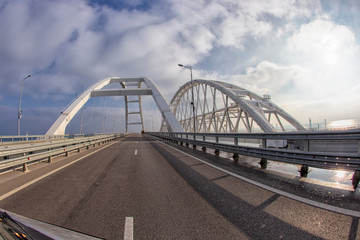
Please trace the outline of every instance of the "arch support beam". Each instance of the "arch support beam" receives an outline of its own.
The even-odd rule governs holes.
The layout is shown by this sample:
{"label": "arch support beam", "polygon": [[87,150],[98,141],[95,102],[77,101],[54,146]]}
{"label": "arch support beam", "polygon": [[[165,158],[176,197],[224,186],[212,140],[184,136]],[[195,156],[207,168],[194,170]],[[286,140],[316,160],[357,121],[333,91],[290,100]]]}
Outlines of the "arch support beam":
{"label": "arch support beam", "polygon": [[101,90],[96,90],[91,93],[91,97],[95,97],[112,96],[118,96],[143,95],[152,95],[152,93],[151,89],[147,89],[119,89]]}
{"label": "arch support beam", "polygon": [[[146,77],[134,78],[127,78],[113,77],[104,79],[92,85],[70,104],[66,108],[61,114],[58,118],[53,124],[47,132],[46,135],[64,135],[66,127],[72,119],[76,114],[88,100],[92,97],[112,96],[145,95],[152,95],[156,104],[167,124],[169,131],[180,132],[184,132],[181,126],[170,109],[168,105],[154,83],[150,79]],[[102,88],[111,83],[120,83],[123,88],[127,86],[134,86],[136,85],[140,87],[136,89],[125,89],[105,90],[101,90]],[[147,88],[140,88],[142,82],[146,84]]]}
{"label": "arch support beam", "polygon": [[[190,126],[194,118],[190,112],[191,101],[190,94],[194,88],[195,96],[196,120],[196,129],[200,132],[238,132],[244,128],[248,133],[253,131],[254,123],[264,132],[277,132],[277,125],[280,125],[281,130],[285,132],[284,123],[291,126],[299,131],[307,130],[293,117],[271,101],[269,95],[260,96],[248,90],[226,82],[200,79],[197,79],[192,82],[185,83],[176,93],[171,101],[170,107],[182,125],[185,131],[190,131],[194,129]],[[274,121],[271,121],[271,116],[273,116]]]}

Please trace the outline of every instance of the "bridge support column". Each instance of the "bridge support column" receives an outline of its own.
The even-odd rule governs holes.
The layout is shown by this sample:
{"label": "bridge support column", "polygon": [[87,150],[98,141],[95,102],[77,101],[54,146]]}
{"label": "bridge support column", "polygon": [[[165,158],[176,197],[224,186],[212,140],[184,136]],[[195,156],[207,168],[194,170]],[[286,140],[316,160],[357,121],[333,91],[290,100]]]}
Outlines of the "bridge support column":
{"label": "bridge support column", "polygon": [[261,158],[260,162],[259,163],[261,167],[261,169],[266,169],[267,167],[268,162],[266,158]]}
{"label": "bridge support column", "polygon": [[194,144],[193,145],[193,148],[195,151],[197,146]]}
{"label": "bridge support column", "polygon": [[215,156],[218,157],[220,156],[220,152],[219,149],[215,149]]}
{"label": "bridge support column", "polygon": [[233,154],[234,164],[238,164],[239,158],[239,154],[237,153],[235,153]]}
{"label": "bridge support column", "polygon": [[183,142],[181,141],[180,140],[180,145],[183,146]]}
{"label": "bridge support column", "polygon": [[206,147],[203,146],[202,149],[203,152],[206,153]]}
{"label": "bridge support column", "polygon": [[308,173],[310,172],[309,170],[309,166],[305,164],[303,164],[300,169],[299,172],[301,177],[307,177]]}
{"label": "bridge support column", "polygon": [[352,179],[352,183],[354,190],[355,191],[359,184],[360,178],[360,170],[356,170],[353,175]]}
{"label": "bridge support column", "polygon": [[184,144],[187,146],[185,147],[189,147],[189,143]]}

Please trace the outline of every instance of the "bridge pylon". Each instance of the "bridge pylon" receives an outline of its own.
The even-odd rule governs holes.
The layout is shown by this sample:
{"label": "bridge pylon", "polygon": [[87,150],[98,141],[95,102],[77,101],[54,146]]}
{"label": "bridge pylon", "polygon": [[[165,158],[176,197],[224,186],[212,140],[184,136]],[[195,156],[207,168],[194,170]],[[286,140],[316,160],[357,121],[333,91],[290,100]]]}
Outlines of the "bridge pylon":
{"label": "bridge pylon", "polygon": [[[132,78],[111,77],[102,80],[94,84],[87,89],[66,108],[60,115],[47,132],[46,135],[64,135],[67,126],[71,120],[82,107],[89,99],[94,97],[117,96],[125,96],[126,122],[126,131],[128,131],[128,125],[141,125],[142,129],[144,129],[143,124],[141,101],[141,95],[151,95],[153,98],[166,124],[169,131],[178,132],[183,132],[183,129],[171,111],[168,105],[153,81],[146,77]],[[112,83],[119,83],[121,87],[120,89],[101,89]],[[131,122],[129,116],[131,115],[137,115],[141,118],[139,122]],[[129,105],[136,104],[139,106],[138,111],[132,112],[129,111]],[[129,96],[134,96],[134,98],[129,99]]]}
{"label": "bridge pylon", "polygon": [[[286,127],[289,127],[296,131],[306,131],[306,129],[293,117],[288,113],[272,102],[270,96],[267,94],[262,97],[250,91],[235,85],[226,82],[210,80],[196,79],[181,86],[172,99],[170,105],[172,111],[183,128],[187,132],[193,132],[195,126],[196,132],[209,133],[226,133],[249,132],[259,131],[266,132],[274,132],[285,131]],[[193,120],[192,107],[192,92],[194,92],[194,100],[195,112],[196,118],[194,127]],[[164,125],[161,129],[165,129]]]}

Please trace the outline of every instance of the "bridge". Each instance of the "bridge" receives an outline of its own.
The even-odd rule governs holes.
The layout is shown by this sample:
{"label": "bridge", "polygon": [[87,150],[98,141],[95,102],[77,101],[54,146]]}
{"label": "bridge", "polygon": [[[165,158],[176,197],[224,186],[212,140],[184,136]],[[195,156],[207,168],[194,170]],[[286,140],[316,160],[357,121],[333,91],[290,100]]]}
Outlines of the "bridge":
{"label": "bridge", "polygon": [[[111,239],[340,239],[358,239],[360,235],[359,218],[359,193],[356,189],[359,177],[360,163],[359,147],[360,130],[316,132],[308,131],[293,117],[270,100],[269,96],[262,97],[243,88],[219,81],[197,80],[182,85],[168,105],[154,83],[148,77],[135,78],[107,78],[89,87],[63,111],[44,136],[1,137],[0,186],[0,208],[5,209],[15,218],[21,218],[17,214],[102,238]],[[65,134],[66,126],[90,98],[109,96],[125,96],[126,130],[132,125],[137,125],[144,131],[143,113],[141,99],[144,94],[152,96],[164,120],[159,132],[109,134],[69,136]],[[317,185],[305,179],[312,167],[330,169],[345,169],[353,172],[353,191]],[[275,174],[266,169],[269,160],[299,165],[301,178]],[[259,163],[258,169],[241,163],[245,159]],[[117,89],[101,89],[109,84],[117,84]],[[230,159],[220,153],[231,153]],[[50,237],[53,233],[46,227]],[[138,121],[132,121],[136,115]],[[289,127],[293,132],[286,132]]]}

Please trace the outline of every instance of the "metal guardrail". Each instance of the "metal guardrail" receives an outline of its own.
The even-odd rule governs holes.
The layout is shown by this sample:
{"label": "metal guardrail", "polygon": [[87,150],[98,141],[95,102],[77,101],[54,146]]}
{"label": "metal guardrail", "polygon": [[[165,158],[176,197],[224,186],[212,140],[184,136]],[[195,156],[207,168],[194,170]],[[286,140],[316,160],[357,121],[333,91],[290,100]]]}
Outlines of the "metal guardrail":
{"label": "metal guardrail", "polygon": [[59,147],[67,146],[79,143],[80,142],[84,141],[84,142],[99,138],[100,136],[96,136],[94,137],[83,137],[79,138],[63,139],[52,139],[45,141],[37,141],[21,142],[21,144],[18,144],[4,145],[0,147],[0,159],[6,158],[10,158],[14,156],[16,156],[16,154],[20,154],[24,155],[30,152],[34,152],[43,150],[44,149],[53,149]]}
{"label": "metal guardrail", "polygon": [[348,131],[321,131],[315,132],[311,131],[301,132],[285,132],[263,133],[201,133],[179,132],[153,132],[148,134],[159,134],[173,136],[179,136],[182,138],[191,138],[193,139],[201,137],[206,137],[204,138],[213,137],[222,137],[232,139],[240,138],[247,139],[291,139],[314,140],[342,140],[351,139],[360,140],[360,130],[350,130]]}
{"label": "metal guardrail", "polygon": [[21,143],[27,141],[39,141],[53,139],[64,139],[82,137],[86,137],[104,135],[104,134],[99,133],[101,134],[76,134],[56,135],[19,135],[21,136],[15,135],[6,135],[0,136],[0,146],[5,144],[8,145],[12,144],[12,143],[16,144]]}
{"label": "metal guardrail", "polygon": [[[219,151],[233,153],[234,160],[237,164],[240,155],[261,158],[260,164],[262,168],[266,168],[268,159],[269,160],[301,165],[300,175],[306,177],[310,167],[341,170],[351,170],[355,171],[353,179],[353,184],[355,189],[359,182],[360,170],[360,130],[352,131],[310,132],[276,133],[251,133],[237,134],[233,133],[229,134],[223,133],[187,133],[153,132],[149,134],[165,140],[176,142],[181,144],[192,145],[194,149],[201,147],[204,152],[208,148],[215,149],[215,154],[219,155]],[[308,151],[313,148],[316,149],[316,147],[312,147],[312,142],[316,145],[319,141],[334,145],[338,143],[344,145],[350,143],[357,148],[354,152],[332,152],[330,148],[329,151]],[[288,142],[295,141],[302,141],[305,147],[301,150],[292,148],[291,149],[286,146],[282,148],[273,147],[269,149],[268,140],[285,140]],[[260,139],[258,146],[242,146],[240,142],[246,139]]]}
{"label": "metal guardrail", "polygon": [[89,148],[89,146],[104,143],[118,138],[124,135],[119,134],[112,134],[110,135],[101,135],[89,137],[72,138],[64,139],[61,141],[54,141],[53,143],[53,138],[46,142],[36,143],[29,145],[27,141],[24,145],[11,146],[13,147],[6,149],[0,149],[0,170],[15,168],[22,166],[24,171],[28,170],[27,169],[27,164],[46,159],[50,162],[52,161],[52,157],[63,154],[69,157],[69,153],[76,150],[79,152],[81,148]]}

